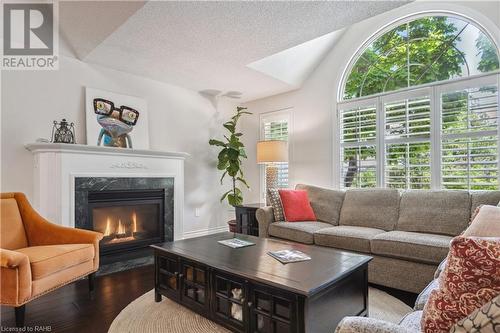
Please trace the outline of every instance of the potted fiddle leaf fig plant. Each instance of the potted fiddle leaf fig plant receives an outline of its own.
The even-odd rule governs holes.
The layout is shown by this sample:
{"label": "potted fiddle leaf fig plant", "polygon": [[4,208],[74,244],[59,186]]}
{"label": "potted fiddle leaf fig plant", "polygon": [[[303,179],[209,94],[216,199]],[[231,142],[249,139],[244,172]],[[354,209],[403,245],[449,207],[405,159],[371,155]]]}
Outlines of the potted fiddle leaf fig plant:
{"label": "potted fiddle leaf fig plant", "polygon": [[223,171],[220,181],[222,186],[225,177],[228,176],[231,178],[232,188],[223,194],[220,200],[221,202],[227,199],[227,202],[232,206],[242,205],[243,201],[242,190],[238,187],[240,184],[248,188],[249,186],[244,178],[243,172],[241,168],[242,159],[247,158],[243,143],[240,140],[242,133],[237,131],[237,125],[240,117],[246,114],[252,114],[243,107],[237,107],[236,113],[232,116],[230,120],[224,123],[223,126],[230,134],[225,135],[223,140],[212,139],[208,140],[210,145],[220,147],[221,149],[218,155],[218,160],[217,169]]}

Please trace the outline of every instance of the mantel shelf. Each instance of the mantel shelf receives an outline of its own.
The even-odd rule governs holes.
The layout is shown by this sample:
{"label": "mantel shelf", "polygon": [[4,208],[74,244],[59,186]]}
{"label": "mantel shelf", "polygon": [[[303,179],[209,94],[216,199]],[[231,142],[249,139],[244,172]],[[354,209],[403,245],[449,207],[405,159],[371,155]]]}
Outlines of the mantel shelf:
{"label": "mantel shelf", "polygon": [[183,159],[190,156],[188,153],[182,152],[173,152],[152,150],[119,148],[98,146],[94,146],[78,144],[48,143],[30,143],[25,145],[25,148],[35,154],[47,152],[79,154],[100,154],[109,155],[132,156],[153,157],[160,158]]}

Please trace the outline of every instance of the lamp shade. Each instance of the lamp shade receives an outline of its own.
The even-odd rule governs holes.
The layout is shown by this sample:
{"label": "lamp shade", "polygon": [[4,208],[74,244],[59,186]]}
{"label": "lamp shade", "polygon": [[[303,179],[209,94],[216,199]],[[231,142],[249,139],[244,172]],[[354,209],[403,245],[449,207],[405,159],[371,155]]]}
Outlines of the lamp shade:
{"label": "lamp shade", "polygon": [[287,141],[277,140],[270,140],[268,141],[259,141],[257,144],[257,162],[262,164],[266,163],[281,162],[288,162],[288,145]]}

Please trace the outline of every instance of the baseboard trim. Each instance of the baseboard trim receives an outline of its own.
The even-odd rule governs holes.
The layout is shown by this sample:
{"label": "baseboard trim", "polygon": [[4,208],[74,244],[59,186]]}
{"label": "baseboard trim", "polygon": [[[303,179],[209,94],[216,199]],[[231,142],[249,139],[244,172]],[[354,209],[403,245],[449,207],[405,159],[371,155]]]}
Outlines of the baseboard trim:
{"label": "baseboard trim", "polygon": [[229,227],[226,225],[222,225],[224,226],[220,226],[209,228],[185,232],[183,234],[183,238],[185,239],[203,236],[209,235],[211,234],[229,231]]}

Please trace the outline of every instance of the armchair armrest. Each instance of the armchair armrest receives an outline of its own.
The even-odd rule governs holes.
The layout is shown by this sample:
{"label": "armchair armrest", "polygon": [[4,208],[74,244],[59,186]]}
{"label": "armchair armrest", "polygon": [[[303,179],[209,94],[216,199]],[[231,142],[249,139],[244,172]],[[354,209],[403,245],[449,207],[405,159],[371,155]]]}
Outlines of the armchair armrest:
{"label": "armchair armrest", "polygon": [[363,317],[345,317],[339,324],[336,329],[334,333],[371,333],[375,332],[380,333],[413,333],[406,328],[393,323],[376,319]]}
{"label": "armchair armrest", "polygon": [[259,237],[265,238],[269,237],[268,228],[270,224],[274,222],[274,214],[272,206],[268,206],[257,209],[256,214],[256,218],[258,222],[259,226]]}
{"label": "armchair armrest", "polygon": [[29,258],[25,254],[18,252],[10,250],[4,249],[0,249],[0,266],[3,268],[15,268],[24,265],[28,265],[29,267]]}
{"label": "armchair armrest", "polygon": [[0,249],[0,284],[1,288],[0,293],[0,304],[5,305],[18,306],[24,304],[31,296],[31,287],[32,279],[29,258],[24,254],[15,251],[4,249]]}

